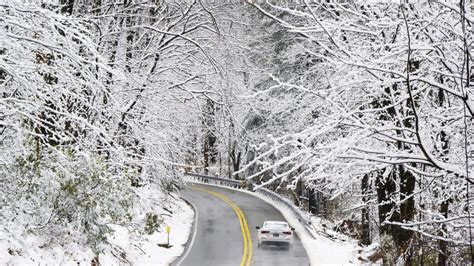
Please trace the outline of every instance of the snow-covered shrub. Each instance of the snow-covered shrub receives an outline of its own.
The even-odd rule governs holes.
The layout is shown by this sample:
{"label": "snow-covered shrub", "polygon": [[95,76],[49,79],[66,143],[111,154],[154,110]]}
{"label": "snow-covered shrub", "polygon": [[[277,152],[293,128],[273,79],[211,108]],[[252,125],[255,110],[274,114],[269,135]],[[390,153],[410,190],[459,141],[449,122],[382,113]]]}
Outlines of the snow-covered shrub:
{"label": "snow-covered shrub", "polygon": [[185,184],[183,180],[171,177],[165,177],[160,179],[159,178],[159,183],[162,190],[169,193],[170,192],[176,192],[184,188]]}
{"label": "snow-covered shrub", "polygon": [[144,227],[145,233],[150,235],[159,230],[160,224],[162,223],[163,219],[156,214],[154,213],[147,213],[146,216],[145,229]]}
{"label": "snow-covered shrub", "polygon": [[[112,232],[108,224],[128,224],[132,219],[132,210],[137,198],[132,189],[129,181],[118,173],[109,170],[100,156],[91,156],[85,153],[70,152],[62,157],[55,151],[51,151],[38,160],[33,155],[29,155],[24,158],[18,157],[15,164],[10,167],[1,169],[2,181],[8,185],[2,187],[7,189],[9,193],[3,191],[0,195],[2,212],[3,214],[0,218],[8,231],[21,228],[13,237],[19,237],[24,234],[44,235],[45,245],[64,245],[71,240],[90,247],[96,252],[100,252],[102,244],[107,243],[107,236]],[[6,220],[10,217],[15,217],[10,221]]]}

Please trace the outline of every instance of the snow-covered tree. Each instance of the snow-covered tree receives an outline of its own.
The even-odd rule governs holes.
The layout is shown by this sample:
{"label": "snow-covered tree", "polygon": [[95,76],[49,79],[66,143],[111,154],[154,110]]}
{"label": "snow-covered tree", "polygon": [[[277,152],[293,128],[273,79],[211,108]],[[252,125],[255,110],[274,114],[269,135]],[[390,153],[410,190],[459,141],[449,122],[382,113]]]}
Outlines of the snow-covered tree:
{"label": "snow-covered tree", "polygon": [[[294,45],[284,50],[290,62],[297,63],[301,57],[304,71],[294,68],[289,73],[278,73],[272,78],[274,82],[258,93],[282,105],[281,111],[272,103],[272,112],[280,118],[291,117],[290,128],[271,136],[258,147],[258,156],[242,170],[258,165],[261,170],[247,178],[255,179],[270,171],[272,177],[264,179],[261,185],[284,181],[292,187],[302,181],[333,198],[349,193],[367,193],[358,199],[365,202],[354,201],[353,206],[368,209],[373,202],[377,203],[380,232],[390,234],[407,260],[413,260],[414,249],[427,240],[456,244],[450,252],[461,252],[470,242],[469,196],[467,189],[472,182],[469,177],[472,170],[471,157],[473,103],[468,48],[472,42],[472,19],[468,10],[442,2],[422,2],[413,4],[387,3],[366,3],[362,1],[305,1],[283,5],[277,1],[250,2],[260,13],[278,24],[280,29],[294,35]],[[283,100],[277,102],[275,94]]]}
{"label": "snow-covered tree", "polygon": [[213,16],[220,6],[194,1],[71,1],[40,3],[0,2],[0,118],[1,152],[0,224],[8,239],[18,239],[32,235],[39,236],[46,246],[77,244],[98,254],[107,248],[108,238],[112,232],[111,225],[120,225],[139,235],[156,231],[167,193],[180,189],[182,168],[188,150],[186,134],[189,126],[199,124],[203,115],[201,106],[210,94],[217,94],[214,83],[220,76],[220,70],[210,53],[213,43],[220,37]]}

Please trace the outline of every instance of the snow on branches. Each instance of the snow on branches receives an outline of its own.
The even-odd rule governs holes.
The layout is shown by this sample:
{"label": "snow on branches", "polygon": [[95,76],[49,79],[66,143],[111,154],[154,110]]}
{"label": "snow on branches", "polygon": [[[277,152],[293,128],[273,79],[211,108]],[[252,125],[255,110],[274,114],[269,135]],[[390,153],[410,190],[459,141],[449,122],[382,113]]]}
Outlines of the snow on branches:
{"label": "snow on branches", "polygon": [[[147,218],[161,215],[163,198],[182,187],[181,172],[187,150],[186,143],[187,125],[196,123],[201,115],[199,105],[214,94],[211,77],[219,75],[220,71],[209,50],[219,37],[219,30],[213,17],[220,8],[198,2],[178,1],[161,2],[67,1],[67,5],[61,6],[54,2],[42,4],[17,1],[3,1],[0,5],[0,147],[0,182],[1,230],[14,240],[31,233],[43,237],[46,245],[67,245],[75,242],[97,254],[103,251],[112,232],[110,224],[123,226],[141,235]],[[151,189],[156,196],[151,197],[145,190]]]}
{"label": "snow on branches", "polygon": [[271,85],[253,95],[266,98],[274,104],[267,110],[287,122],[284,130],[256,148],[256,156],[241,171],[254,169],[248,177],[265,185],[276,182],[289,184],[294,189],[299,181],[331,198],[346,194],[357,193],[364,209],[376,202],[382,233],[390,232],[401,249],[413,248],[415,241],[423,241],[419,235],[464,246],[469,243],[470,220],[468,187],[472,182],[472,118],[474,113],[470,52],[472,48],[472,13],[439,1],[406,4],[394,3],[368,3],[364,1],[303,1],[283,4],[276,1],[257,1],[250,4],[261,14],[263,21],[272,21],[274,27],[294,39],[278,56],[290,63],[299,66],[287,72],[274,68],[278,75],[268,74]]}

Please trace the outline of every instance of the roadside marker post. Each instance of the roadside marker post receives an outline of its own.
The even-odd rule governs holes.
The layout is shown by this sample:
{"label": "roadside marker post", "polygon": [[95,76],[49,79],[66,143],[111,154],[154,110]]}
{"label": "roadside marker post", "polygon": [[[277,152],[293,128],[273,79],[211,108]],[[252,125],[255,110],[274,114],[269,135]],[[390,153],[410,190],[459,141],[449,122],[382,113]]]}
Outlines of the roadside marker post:
{"label": "roadside marker post", "polygon": [[171,227],[170,226],[166,226],[167,240],[167,244],[169,247],[169,241],[170,243],[169,239],[170,231],[171,231]]}

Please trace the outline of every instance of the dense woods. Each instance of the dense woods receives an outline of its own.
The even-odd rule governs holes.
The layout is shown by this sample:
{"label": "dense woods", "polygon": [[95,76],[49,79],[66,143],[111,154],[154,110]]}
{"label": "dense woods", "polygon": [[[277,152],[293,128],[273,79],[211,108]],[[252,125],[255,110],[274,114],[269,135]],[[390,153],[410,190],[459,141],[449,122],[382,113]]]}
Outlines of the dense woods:
{"label": "dense woods", "polygon": [[[276,57],[291,61],[269,75],[272,84],[266,88],[267,95],[282,98],[277,103],[284,105],[280,117],[290,117],[291,127],[278,134],[271,134],[258,149],[258,155],[247,166],[258,165],[258,170],[249,174],[249,178],[260,180],[263,184],[278,183],[294,189],[299,181],[322,196],[321,206],[325,201],[338,202],[339,208],[329,219],[340,218],[340,213],[356,214],[362,243],[379,242],[384,253],[384,263],[391,264],[400,259],[406,263],[454,263],[458,258],[470,262],[472,241],[471,223],[472,147],[473,128],[472,73],[472,11],[464,1],[454,4],[442,1],[407,4],[391,3],[369,3],[346,1],[302,2],[298,4],[282,4],[277,1],[257,2],[252,4],[267,23],[273,23],[287,41],[282,43]],[[284,68],[292,65],[290,73]]]}
{"label": "dense woods", "polygon": [[378,243],[385,263],[448,264],[473,262],[472,225],[474,170],[473,10],[469,1],[387,1],[383,2],[349,1],[160,1],[62,0],[45,2],[0,1],[0,230],[5,239],[19,239],[29,234],[42,237],[45,246],[78,244],[100,254],[108,244],[112,223],[124,226],[140,235],[154,230],[170,192],[184,188],[183,173],[189,171],[229,177],[269,187],[335,225],[349,221],[356,226],[345,232],[359,239],[362,246]]}

